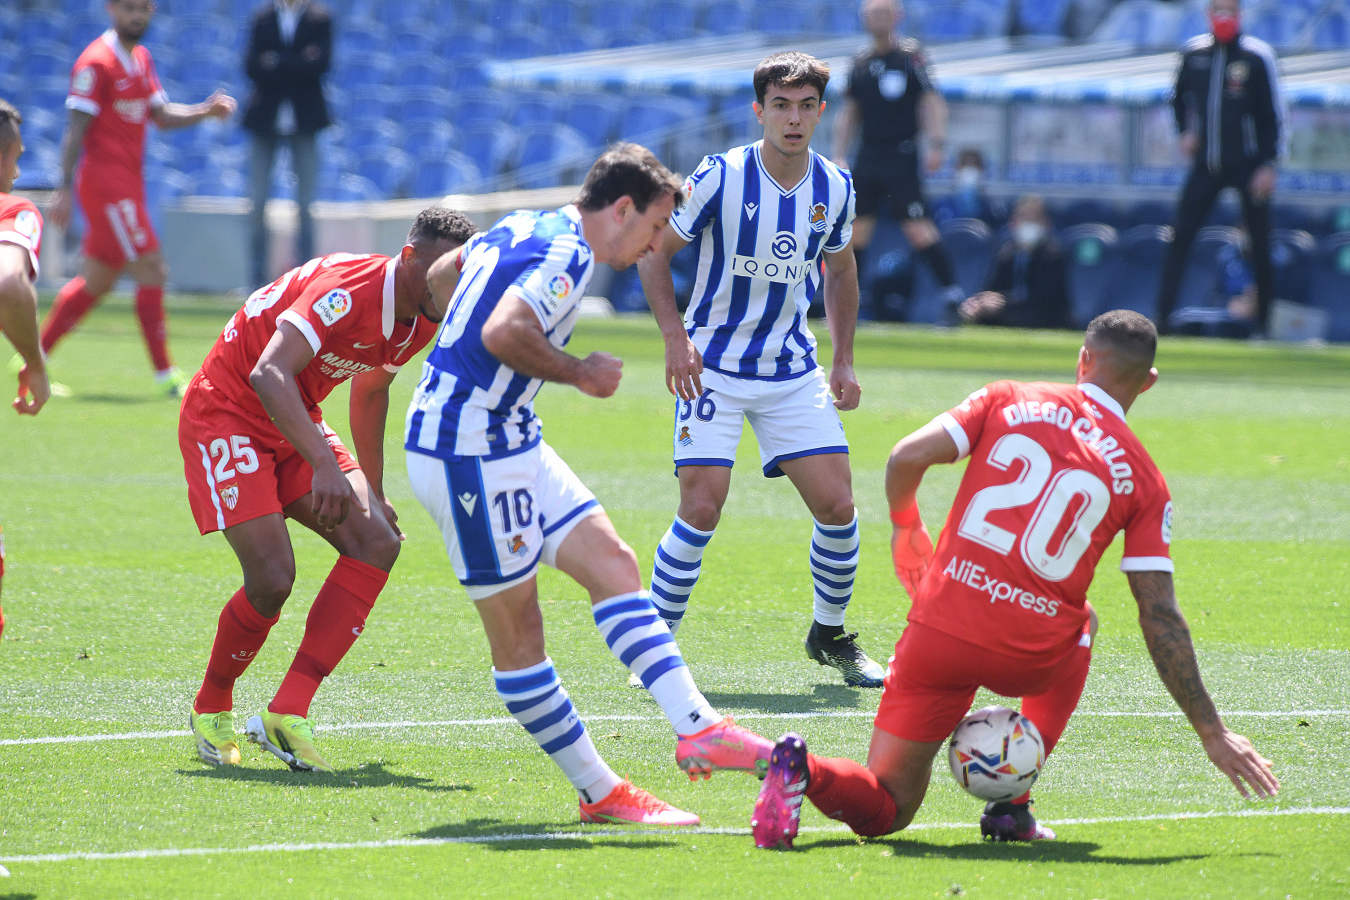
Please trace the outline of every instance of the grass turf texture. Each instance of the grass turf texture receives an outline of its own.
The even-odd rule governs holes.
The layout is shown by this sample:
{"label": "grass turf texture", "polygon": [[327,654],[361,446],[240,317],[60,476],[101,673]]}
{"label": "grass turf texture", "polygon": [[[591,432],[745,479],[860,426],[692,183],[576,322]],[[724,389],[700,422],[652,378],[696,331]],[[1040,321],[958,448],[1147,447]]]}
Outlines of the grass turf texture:
{"label": "grass turf texture", "polygon": [[[0,650],[0,865],[0,896],[239,896],[264,890],[309,896],[491,895],[708,896],[794,889],[808,895],[1131,897],[1338,897],[1350,890],[1348,831],[1350,632],[1343,591],[1350,574],[1350,350],[1168,340],[1158,358],[1163,380],[1135,406],[1130,419],[1168,478],[1177,503],[1177,583],[1210,689],[1233,726],[1272,759],[1285,787],[1277,803],[1245,804],[1211,765],[1150,667],[1114,548],[1090,592],[1103,624],[1083,703],[1036,789],[1039,815],[1058,829],[1060,841],[1033,847],[980,844],[977,803],[951,783],[941,759],[914,829],[864,843],[808,807],[795,853],[755,851],[746,826],[758,783],[732,772],[690,785],[674,765],[671,732],[652,701],[633,689],[594,631],[582,591],[550,571],[540,581],[550,652],[597,744],[615,770],[704,819],[699,833],[578,826],[573,790],[498,704],[478,619],[455,585],[437,533],[407,488],[398,438],[416,367],[394,385],[386,483],[410,539],[363,636],[312,707],[334,776],[295,775],[245,742],[243,767],[219,772],[198,764],[185,725],[222,603],[238,586],[238,567],[221,536],[198,537],[186,506],[173,403],[155,395],[128,301],[115,296],[57,350],[51,369],[76,395],[55,401],[35,420],[11,416],[0,428],[0,513],[10,553],[3,600],[8,622]],[[816,752],[864,757],[878,692],[850,689],[806,658],[800,642],[809,623],[808,520],[789,484],[759,476],[757,450],[747,435],[728,505],[679,640],[698,682],[715,705],[771,737],[795,728]],[[1072,334],[870,328],[857,338],[864,408],[846,416],[865,546],[850,623],[871,655],[884,660],[903,624],[906,602],[890,575],[881,469],[892,441],[992,378],[1069,379],[1078,342]],[[676,504],[660,341],[650,320],[582,322],[571,350],[607,349],[625,358],[625,379],[616,398],[600,402],[552,385],[538,402],[548,438],[597,494],[646,568]],[[269,700],[297,647],[309,602],[334,560],[327,544],[296,529],[297,588],[269,642],[236,690],[238,724]],[[223,301],[171,297],[173,347],[186,370],[199,361],[233,308]],[[933,469],[919,499],[934,532],[954,492],[960,467]],[[330,422],[346,435],[345,388],[324,405]],[[39,738],[131,734],[142,738],[35,744]]]}

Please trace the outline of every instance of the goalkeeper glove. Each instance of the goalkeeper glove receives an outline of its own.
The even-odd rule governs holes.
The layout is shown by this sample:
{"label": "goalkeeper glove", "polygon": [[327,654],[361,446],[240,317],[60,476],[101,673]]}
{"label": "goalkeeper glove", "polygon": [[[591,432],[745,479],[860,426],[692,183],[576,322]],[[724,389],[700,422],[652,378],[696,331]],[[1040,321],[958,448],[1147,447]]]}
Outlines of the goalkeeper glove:
{"label": "goalkeeper glove", "polygon": [[891,511],[891,519],[894,527],[891,542],[892,558],[896,576],[912,599],[917,597],[919,583],[935,555],[932,540],[920,517],[917,504],[912,503],[906,509]]}

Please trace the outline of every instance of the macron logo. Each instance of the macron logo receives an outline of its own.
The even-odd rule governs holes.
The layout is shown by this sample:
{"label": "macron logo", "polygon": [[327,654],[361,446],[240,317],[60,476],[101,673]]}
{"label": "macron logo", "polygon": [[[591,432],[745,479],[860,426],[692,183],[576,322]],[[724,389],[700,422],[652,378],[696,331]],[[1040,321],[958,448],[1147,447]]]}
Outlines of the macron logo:
{"label": "macron logo", "polygon": [[477,495],[470,492],[465,492],[457,497],[466,514],[471,517],[473,516],[477,500]]}
{"label": "macron logo", "polygon": [[758,206],[754,203],[746,203],[744,206],[745,212],[748,219],[753,219],[757,211]]}

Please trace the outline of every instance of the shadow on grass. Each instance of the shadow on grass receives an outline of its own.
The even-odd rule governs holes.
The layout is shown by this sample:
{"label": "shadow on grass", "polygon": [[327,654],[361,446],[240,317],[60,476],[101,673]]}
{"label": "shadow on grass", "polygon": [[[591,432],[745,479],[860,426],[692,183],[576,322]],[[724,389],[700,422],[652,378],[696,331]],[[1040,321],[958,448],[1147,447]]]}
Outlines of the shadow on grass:
{"label": "shadow on grass", "polygon": [[874,709],[879,695],[879,690],[849,687],[841,684],[816,684],[809,695],[797,692],[769,693],[705,692],[704,697],[717,709],[743,709],[769,713],[797,712],[806,713],[822,710],[861,709]]}
{"label": "shadow on grass", "polygon": [[564,822],[507,825],[495,819],[473,819],[460,823],[443,825],[411,834],[412,838],[447,840],[484,845],[491,849],[515,851],[522,849],[593,849],[599,839],[616,836],[627,839],[602,845],[607,849],[615,848],[645,850],[670,847],[671,839],[679,837],[678,829],[651,830],[651,840],[628,839],[649,830],[639,827],[605,826],[580,826],[574,818]]}
{"label": "shadow on grass", "polygon": [[[1032,843],[997,843],[984,841],[953,845],[939,844],[904,837],[888,839],[872,839],[869,843],[888,846],[896,859],[933,858],[975,861],[1024,861],[1151,866],[1208,859],[1212,854],[1202,853],[1124,857],[1098,854],[1102,845],[1083,841],[1043,841]],[[856,838],[825,839],[801,845],[800,849],[831,849],[857,846]]]}
{"label": "shadow on grass", "polygon": [[466,784],[441,784],[423,776],[400,775],[389,771],[383,763],[374,763],[328,773],[310,772],[297,772],[278,767],[256,768],[241,766],[227,766],[187,770],[179,769],[178,774],[188,777],[217,779],[223,781],[250,782],[283,785],[289,787],[299,785],[318,788],[370,788],[387,787],[408,788],[437,792],[472,791],[473,787]]}

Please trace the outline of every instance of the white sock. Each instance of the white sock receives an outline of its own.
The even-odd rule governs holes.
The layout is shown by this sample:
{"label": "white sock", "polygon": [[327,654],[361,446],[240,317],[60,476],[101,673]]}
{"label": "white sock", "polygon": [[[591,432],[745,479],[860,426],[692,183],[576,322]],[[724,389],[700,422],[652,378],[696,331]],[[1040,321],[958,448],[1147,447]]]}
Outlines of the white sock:
{"label": "white sock", "polygon": [[853,520],[846,526],[831,526],[815,521],[813,531],[809,558],[814,586],[814,619],[821,624],[843,626],[845,612],[852,595],[860,545],[856,509]]}
{"label": "white sock", "polygon": [[679,735],[692,735],[722,720],[695,685],[670,631],[659,616],[646,590],[605,599],[591,608],[597,626],[614,655],[637,676],[660,706]]}
{"label": "white sock", "polygon": [[714,532],[695,529],[676,516],[658,545],[655,556],[651,581],[651,592],[654,605],[672,633],[676,632],[686,611],[690,596],[701,571],[701,557]]}
{"label": "white sock", "polygon": [[586,803],[595,802],[605,796],[622,781],[600,757],[554,669],[551,659],[546,657],[544,661],[524,669],[504,671],[492,670],[497,691],[511,713],[561,769]]}

